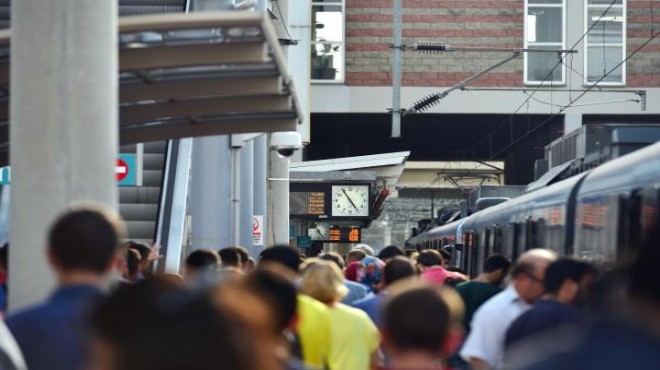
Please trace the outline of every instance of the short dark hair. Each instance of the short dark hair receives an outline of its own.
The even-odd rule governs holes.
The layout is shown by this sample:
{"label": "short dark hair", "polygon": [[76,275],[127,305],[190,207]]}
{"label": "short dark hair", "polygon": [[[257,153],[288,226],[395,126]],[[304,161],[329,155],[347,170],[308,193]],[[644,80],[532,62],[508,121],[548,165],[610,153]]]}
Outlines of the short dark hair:
{"label": "short dark hair", "polygon": [[199,249],[192,252],[187,256],[186,261],[186,268],[198,270],[207,269],[213,269],[218,267],[221,261],[219,254],[216,251],[207,249]]}
{"label": "short dark hair", "polygon": [[248,251],[243,247],[239,246],[234,246],[236,247],[233,247],[239,255],[240,259],[240,261],[242,264],[246,264],[247,263],[250,256],[249,255]]}
{"label": "short dark hair", "polygon": [[400,350],[420,350],[437,354],[445,341],[449,329],[450,313],[449,307],[438,291],[430,287],[422,287],[408,290],[393,298],[386,305],[384,311],[384,328],[389,335],[393,344]]}
{"label": "short dark hair", "polygon": [[505,275],[506,274],[511,265],[511,261],[503,255],[499,254],[492,254],[484,261],[483,271],[487,273],[494,272],[501,269]]}
{"label": "short dark hair", "polygon": [[127,286],[116,291],[106,299],[93,311],[91,319],[92,329],[101,340],[110,344],[116,351],[117,367],[126,370],[165,369],[179,370],[188,369],[210,370],[221,368],[244,370],[250,368],[250,344],[244,330],[220,307],[216,307],[207,296],[187,291],[173,283],[162,278],[150,278],[136,284]]}
{"label": "short dark hair", "polygon": [[257,269],[245,277],[244,282],[249,289],[253,291],[258,297],[264,297],[267,303],[272,306],[276,326],[278,331],[286,329],[295,315],[297,307],[297,292],[292,282],[277,273],[263,269]]}
{"label": "short dark hair", "polygon": [[139,271],[140,264],[142,260],[139,251],[135,249],[129,248],[126,253],[126,261],[128,273],[130,277],[131,277],[138,273]]}
{"label": "short dark hair", "polygon": [[439,252],[444,262],[445,261],[450,261],[451,259],[451,252],[448,251],[444,249],[440,249]]}
{"label": "short dark hair", "polygon": [[240,254],[238,252],[234,247],[225,247],[227,248],[220,249],[219,252],[220,257],[222,266],[229,267],[239,267],[241,260]]}
{"label": "short dark hair", "polygon": [[397,256],[405,256],[405,252],[399,247],[395,245],[391,245],[384,248],[379,252],[378,257],[382,260],[388,259]]}
{"label": "short dark hair", "polygon": [[140,257],[142,261],[146,261],[151,252],[151,247],[145,243],[133,240],[131,240],[124,243],[123,247],[129,249],[133,249],[137,250],[140,255]]}
{"label": "short dark hair", "polygon": [[98,208],[82,208],[69,211],[59,217],[51,227],[48,235],[49,249],[62,269],[66,271],[75,270],[81,270],[102,273],[108,269],[120,244],[120,239],[124,237],[125,231],[121,218],[117,214]]}
{"label": "short dark hair", "polygon": [[595,274],[595,269],[588,263],[570,258],[561,258],[549,265],[545,271],[544,286],[545,293],[558,293],[563,283],[568,280],[572,280],[578,283],[587,274],[591,273]]}
{"label": "short dark hair", "polygon": [[294,249],[288,246],[276,246],[264,249],[260,255],[260,261],[265,261],[276,262],[281,264],[297,273],[301,262],[299,253]]}
{"label": "short dark hair", "polygon": [[334,252],[330,251],[332,252],[327,252],[320,255],[319,257],[320,259],[329,261],[334,262],[342,271],[345,267],[345,264],[343,258],[336,252]]}
{"label": "short dark hair", "polygon": [[399,256],[395,256],[389,261],[385,265],[383,275],[384,281],[387,286],[399,280],[410,277],[415,276],[417,271],[412,261],[405,257]]}
{"label": "short dark hair", "polygon": [[420,252],[420,253],[417,259],[417,263],[422,266],[427,267],[437,266],[442,265],[442,258],[439,252],[435,250],[428,249]]}

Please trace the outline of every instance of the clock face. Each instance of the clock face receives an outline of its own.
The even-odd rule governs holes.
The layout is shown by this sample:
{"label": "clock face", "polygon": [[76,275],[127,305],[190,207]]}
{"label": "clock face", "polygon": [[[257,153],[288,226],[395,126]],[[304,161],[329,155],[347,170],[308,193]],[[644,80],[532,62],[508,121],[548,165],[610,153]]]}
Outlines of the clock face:
{"label": "clock face", "polygon": [[349,217],[364,217],[369,216],[369,186],[365,185],[332,185],[332,216]]}

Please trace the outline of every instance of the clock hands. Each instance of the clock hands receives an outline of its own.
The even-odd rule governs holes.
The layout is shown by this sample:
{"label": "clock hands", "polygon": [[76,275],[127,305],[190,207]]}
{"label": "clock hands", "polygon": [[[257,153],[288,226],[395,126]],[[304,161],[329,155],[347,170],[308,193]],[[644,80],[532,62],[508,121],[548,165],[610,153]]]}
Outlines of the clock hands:
{"label": "clock hands", "polygon": [[345,189],[342,189],[342,191],[349,201],[353,207],[357,210],[358,210],[357,206],[355,204],[348,195]]}

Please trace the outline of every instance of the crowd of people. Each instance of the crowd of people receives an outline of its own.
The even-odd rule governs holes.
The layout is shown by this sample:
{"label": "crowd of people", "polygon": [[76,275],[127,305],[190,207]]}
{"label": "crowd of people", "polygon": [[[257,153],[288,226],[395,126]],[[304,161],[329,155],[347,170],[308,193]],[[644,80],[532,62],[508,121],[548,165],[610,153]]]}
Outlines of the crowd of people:
{"label": "crowd of people", "polygon": [[[443,250],[406,250],[392,245],[378,251],[362,243],[343,255],[330,251],[308,258],[289,246],[268,247],[258,256],[252,256],[243,248],[199,249],[188,254],[182,274],[160,273],[153,267],[159,256],[159,247],[125,239],[125,227],[118,216],[101,208],[71,209],[55,221],[47,237],[47,256],[59,285],[44,303],[8,314],[0,324],[0,369],[16,370],[99,370],[194,369],[268,370],[321,369],[342,370],[527,369],[656,369],[660,364],[660,285],[657,278],[660,256],[653,237],[639,253],[639,258],[625,269],[604,273],[588,262],[560,256],[546,249],[530,249],[513,261],[497,253],[487,256],[479,274],[473,278],[452,265],[451,255]],[[0,269],[1,284],[7,268]]]}

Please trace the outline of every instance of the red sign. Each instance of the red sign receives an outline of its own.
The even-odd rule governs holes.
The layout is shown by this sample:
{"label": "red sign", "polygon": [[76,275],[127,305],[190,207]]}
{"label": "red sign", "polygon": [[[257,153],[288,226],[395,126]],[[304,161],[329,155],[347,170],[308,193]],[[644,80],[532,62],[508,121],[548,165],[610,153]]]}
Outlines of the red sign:
{"label": "red sign", "polygon": [[125,179],[127,176],[129,172],[128,164],[123,160],[121,159],[117,159],[116,169],[115,169],[117,181],[121,181]]}

